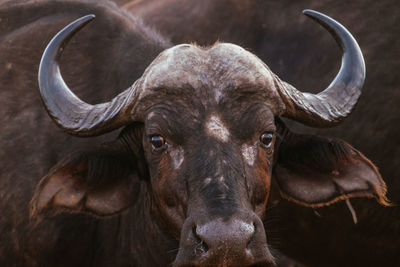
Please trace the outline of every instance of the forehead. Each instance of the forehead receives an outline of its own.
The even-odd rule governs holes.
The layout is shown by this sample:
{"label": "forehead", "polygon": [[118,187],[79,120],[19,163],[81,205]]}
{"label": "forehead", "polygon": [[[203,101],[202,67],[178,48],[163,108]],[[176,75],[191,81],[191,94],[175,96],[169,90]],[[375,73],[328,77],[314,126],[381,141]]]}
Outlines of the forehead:
{"label": "forehead", "polygon": [[266,65],[254,55],[240,47],[232,44],[222,43],[207,48],[203,48],[192,45],[185,44],[176,46],[164,51],[153,62],[146,71],[142,78],[142,85],[145,89],[141,97],[145,97],[154,93],[159,93],[160,89],[165,93],[166,90],[172,91],[181,88],[190,89],[185,91],[185,94],[191,94],[191,97],[198,97],[217,104],[222,100],[241,93],[258,95],[259,97],[264,99],[266,103],[271,103],[271,108],[275,111],[280,105],[279,100],[279,95],[274,84],[273,75]]}

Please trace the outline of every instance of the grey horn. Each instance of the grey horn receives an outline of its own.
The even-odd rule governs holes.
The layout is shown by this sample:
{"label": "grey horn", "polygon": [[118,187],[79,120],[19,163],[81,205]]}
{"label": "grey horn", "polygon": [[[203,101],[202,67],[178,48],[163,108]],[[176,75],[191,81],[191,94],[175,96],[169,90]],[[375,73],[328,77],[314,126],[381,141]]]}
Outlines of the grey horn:
{"label": "grey horn", "polygon": [[80,99],[68,88],[61,75],[59,67],[59,61],[64,48],[73,35],[94,19],[95,15],[87,15],[76,20],[60,31],[50,42],[46,48],[40,63],[38,78],[41,97],[44,104],[50,116],[57,125],[70,134],[80,136],[93,136],[102,134],[111,131],[129,123],[131,120],[129,112],[133,104],[135,90],[129,88],[115,97],[110,102],[93,105],[86,103]]}
{"label": "grey horn", "polygon": [[278,80],[281,96],[286,105],[286,109],[284,116],[291,118],[313,127],[328,127],[333,126],[340,122],[350,114],[358,101],[365,78],[365,66],[362,53],[355,39],[346,28],[336,21],[325,15],[315,11],[309,10],[305,10],[303,13],[316,21],[329,31],[339,45],[343,52],[341,67],[335,78],[327,88],[318,94],[302,93],[288,83]]}

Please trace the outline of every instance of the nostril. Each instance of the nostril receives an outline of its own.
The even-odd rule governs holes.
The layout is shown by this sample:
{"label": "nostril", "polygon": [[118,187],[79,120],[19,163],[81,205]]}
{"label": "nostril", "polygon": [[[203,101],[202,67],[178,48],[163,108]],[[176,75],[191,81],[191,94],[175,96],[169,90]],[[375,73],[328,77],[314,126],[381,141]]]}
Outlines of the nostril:
{"label": "nostril", "polygon": [[197,231],[197,227],[195,225],[192,229],[192,233],[197,243],[197,245],[195,247],[195,251],[196,255],[201,255],[207,252],[209,249],[208,245],[206,244],[202,238],[198,235]]}

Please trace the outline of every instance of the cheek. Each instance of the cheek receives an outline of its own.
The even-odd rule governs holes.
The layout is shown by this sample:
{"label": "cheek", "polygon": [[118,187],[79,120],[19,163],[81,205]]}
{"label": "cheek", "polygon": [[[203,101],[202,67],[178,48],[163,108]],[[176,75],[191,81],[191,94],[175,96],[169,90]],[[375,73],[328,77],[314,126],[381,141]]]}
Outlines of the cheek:
{"label": "cheek", "polygon": [[267,204],[270,189],[271,177],[271,158],[269,153],[263,149],[258,149],[257,158],[254,165],[252,169],[253,174],[254,186],[252,197],[252,201],[255,208],[255,212],[261,217],[265,212],[265,208]]}
{"label": "cheek", "polygon": [[174,194],[173,189],[176,182],[176,173],[169,163],[167,156],[165,154],[161,156],[157,166],[156,175],[151,178],[154,190],[156,195],[160,200],[164,204],[168,206],[175,206]]}
{"label": "cheek", "polygon": [[152,177],[153,194],[156,200],[156,204],[161,216],[164,220],[164,224],[168,225],[168,229],[172,231],[174,236],[179,236],[181,228],[185,218],[187,198],[185,192],[184,182],[179,181],[179,174],[172,164],[168,154],[164,153],[160,158],[156,173],[157,173],[156,177]]}

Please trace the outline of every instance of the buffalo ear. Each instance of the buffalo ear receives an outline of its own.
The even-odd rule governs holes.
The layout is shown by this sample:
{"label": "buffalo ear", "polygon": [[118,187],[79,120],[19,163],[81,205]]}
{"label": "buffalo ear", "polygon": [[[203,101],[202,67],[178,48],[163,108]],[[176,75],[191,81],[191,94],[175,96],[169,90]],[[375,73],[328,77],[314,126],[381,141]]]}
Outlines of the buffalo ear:
{"label": "buffalo ear", "polygon": [[101,217],[115,214],[129,207],[135,200],[138,194],[139,188],[139,180],[134,160],[130,156],[110,148],[111,147],[103,146],[94,151],[75,153],[69,156],[61,162],[54,166],[47,175],[42,178],[36,188],[30,204],[30,213],[31,217],[39,221],[44,217],[53,216],[60,213],[84,213]]}
{"label": "buffalo ear", "polygon": [[273,176],[276,180],[278,184],[283,197],[298,204],[310,207],[319,207],[329,205],[338,201],[354,197],[359,197],[376,198],[379,203],[383,205],[389,205],[386,195],[386,185],[376,167],[360,152],[342,140],[306,135],[295,134],[287,131],[284,136],[279,146],[278,156],[273,171]]}

